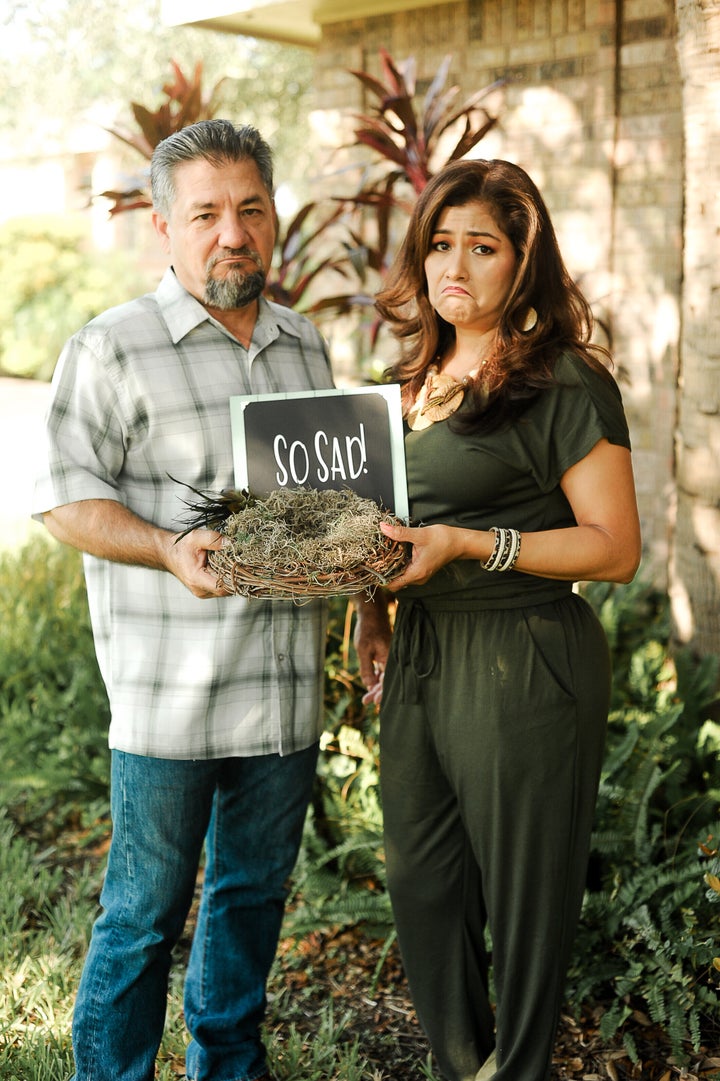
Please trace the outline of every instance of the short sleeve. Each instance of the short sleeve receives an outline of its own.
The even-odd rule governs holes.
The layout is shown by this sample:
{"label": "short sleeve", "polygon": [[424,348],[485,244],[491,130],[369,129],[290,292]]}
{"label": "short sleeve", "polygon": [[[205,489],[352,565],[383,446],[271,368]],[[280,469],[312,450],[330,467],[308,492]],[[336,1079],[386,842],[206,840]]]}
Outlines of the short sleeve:
{"label": "short sleeve", "polygon": [[609,372],[605,375],[593,369],[575,354],[562,354],[556,364],[554,385],[541,395],[526,416],[526,425],[523,438],[537,482],[542,490],[547,492],[556,487],[564,473],[588,454],[601,439],[630,449],[630,438],[619,387]]}
{"label": "short sleeve", "polygon": [[33,517],[39,520],[44,512],[61,505],[87,499],[109,499],[122,502],[116,479],[123,463],[123,432],[117,418],[119,413],[114,386],[106,374],[102,360],[94,348],[103,338],[99,335],[92,336],[87,327],[69,339],[60,357],[53,380],[53,393],[46,421],[44,467],[36,479],[33,500]]}

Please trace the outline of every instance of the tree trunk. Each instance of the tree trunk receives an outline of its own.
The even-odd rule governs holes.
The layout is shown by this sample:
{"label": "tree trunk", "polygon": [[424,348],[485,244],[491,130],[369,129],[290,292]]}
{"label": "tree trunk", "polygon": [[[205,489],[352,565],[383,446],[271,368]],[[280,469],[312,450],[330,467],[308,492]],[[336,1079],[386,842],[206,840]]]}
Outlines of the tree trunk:
{"label": "tree trunk", "polygon": [[675,637],[699,655],[720,654],[720,0],[677,0],[679,66],[683,84],[685,211],[679,383],[676,441],[677,493],[669,572],[670,589]]}

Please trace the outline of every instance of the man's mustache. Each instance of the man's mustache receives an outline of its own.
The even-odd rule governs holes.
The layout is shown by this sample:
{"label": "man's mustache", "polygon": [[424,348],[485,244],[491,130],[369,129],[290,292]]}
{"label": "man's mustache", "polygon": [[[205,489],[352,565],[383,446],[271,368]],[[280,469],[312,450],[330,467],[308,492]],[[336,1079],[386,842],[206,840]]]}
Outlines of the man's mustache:
{"label": "man's mustache", "polygon": [[261,258],[258,252],[243,246],[241,249],[224,249],[208,260],[207,267],[209,273],[217,263],[225,259],[235,257],[241,257],[250,259],[257,265],[259,269],[264,270]]}

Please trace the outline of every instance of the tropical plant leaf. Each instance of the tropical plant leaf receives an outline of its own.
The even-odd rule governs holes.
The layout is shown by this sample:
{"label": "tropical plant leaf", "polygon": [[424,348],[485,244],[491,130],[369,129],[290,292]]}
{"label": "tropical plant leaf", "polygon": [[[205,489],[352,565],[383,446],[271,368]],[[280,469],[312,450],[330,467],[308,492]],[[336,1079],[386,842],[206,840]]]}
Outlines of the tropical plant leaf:
{"label": "tropical plant leaf", "polygon": [[[201,119],[210,119],[215,113],[219,103],[218,89],[225,82],[225,78],[218,81],[211,90],[209,98],[204,98],[202,88],[202,62],[196,63],[191,80],[187,78],[176,61],[170,60],[174,78],[163,85],[162,90],[167,99],[153,110],[137,102],[130,102],[130,108],[140,132],[130,132],[122,127],[112,127],[106,129],[119,140],[130,146],[149,161],[157,144],[172,134]],[[129,190],[106,196],[114,199],[114,204],[110,211],[112,215],[128,210],[152,206],[151,198],[137,199],[131,198]]]}
{"label": "tropical plant leaf", "polygon": [[[423,106],[423,113],[426,117],[430,117],[438,108],[439,103],[443,101],[443,89],[447,80],[448,75],[452,58],[452,54],[446,54],[429,86],[424,99]],[[454,88],[449,92],[455,94],[458,92],[457,88]]]}
{"label": "tropical plant leaf", "polygon": [[[426,145],[434,144],[448,125],[448,119],[450,115],[452,103],[459,93],[459,87],[453,87],[428,105],[430,106],[423,111],[423,129]],[[462,109],[459,115],[463,115]]]}
{"label": "tropical plant leaf", "polygon": [[405,94],[386,99],[383,103],[383,113],[393,115],[400,121],[400,129],[392,125],[396,130],[402,131],[405,140],[412,141],[417,138],[417,120],[411,99]]}
{"label": "tropical plant leaf", "polygon": [[361,83],[364,86],[383,101],[387,92],[386,86],[378,79],[369,73],[362,70],[348,69],[348,73],[357,78]]}
{"label": "tropical plant leaf", "polygon": [[382,47],[379,52],[383,70],[394,93],[399,96],[403,95],[409,98],[413,97],[415,93],[417,64],[415,58],[411,56],[400,62],[395,62],[389,52]]}
{"label": "tropical plant leaf", "polygon": [[355,134],[357,143],[364,145],[377,152],[380,156],[405,167],[407,160],[407,154],[405,148],[399,144],[388,130],[386,125],[379,121],[374,121],[370,118],[365,118],[366,122],[363,127],[356,129]]}
{"label": "tropical plant leaf", "polygon": [[497,123],[497,119],[491,118],[485,124],[478,128],[474,128],[469,119],[466,119],[464,130],[461,136],[453,149],[447,156],[447,162],[458,160],[466,156],[484,137],[491,128]]}

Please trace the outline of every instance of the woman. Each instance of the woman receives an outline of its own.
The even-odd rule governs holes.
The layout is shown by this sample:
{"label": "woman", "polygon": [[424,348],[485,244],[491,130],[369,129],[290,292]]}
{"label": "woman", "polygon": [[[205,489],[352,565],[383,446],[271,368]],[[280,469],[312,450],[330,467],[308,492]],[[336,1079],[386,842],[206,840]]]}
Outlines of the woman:
{"label": "woman", "polygon": [[[639,564],[641,545],[628,436],[619,390],[591,339],[591,312],[563,264],[547,209],[534,183],[522,169],[505,161],[461,161],[444,168],[422,193],[377,308],[405,348],[392,376],[402,384],[407,426],[406,453],[413,528],[382,526],[387,535],[413,545],[409,568],[391,584],[399,600],[387,672],[367,696],[381,701],[381,754],[388,879],[403,957],[416,1009],[448,1081],[547,1081],[573,937],[580,911],[608,711],[610,676],[606,639],[590,607],[572,590],[576,580],[631,581]],[[488,931],[496,1008],[490,1009]]]}

